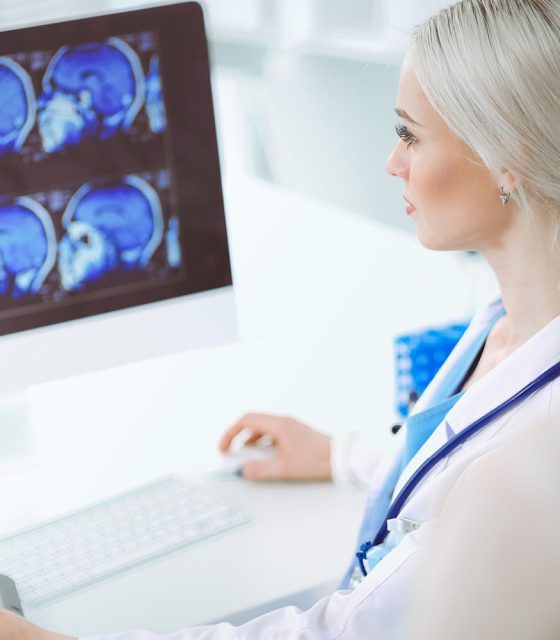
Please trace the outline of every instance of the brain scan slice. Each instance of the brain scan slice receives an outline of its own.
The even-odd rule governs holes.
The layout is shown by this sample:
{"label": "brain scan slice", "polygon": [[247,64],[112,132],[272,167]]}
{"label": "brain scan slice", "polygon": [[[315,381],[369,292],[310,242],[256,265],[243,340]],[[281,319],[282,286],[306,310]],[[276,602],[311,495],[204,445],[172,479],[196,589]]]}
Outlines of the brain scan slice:
{"label": "brain scan slice", "polygon": [[119,38],[110,38],[104,42],[80,44],[75,46],[64,46],[58,50],[48,65],[43,78],[43,91],[38,101],[38,125],[44,150],[50,154],[88,138],[108,139],[120,131],[127,131],[144,104],[146,92],[146,81],[138,55],[125,41]]}
{"label": "brain scan slice", "polygon": [[168,228],[165,234],[165,239],[167,256],[167,260],[170,267],[175,268],[179,268],[182,260],[182,254],[180,242],[180,236],[179,221],[177,217],[173,216],[169,221]]}
{"label": "brain scan slice", "polygon": [[16,299],[26,294],[36,294],[55,264],[57,249],[56,235],[50,215],[40,203],[28,197],[0,200],[0,296],[10,295]]}
{"label": "brain scan slice", "polygon": [[59,245],[58,267],[63,288],[68,291],[81,289],[88,283],[96,280],[118,269],[144,269],[162,240],[164,224],[159,196],[150,184],[138,176],[127,176],[121,180],[107,184],[85,184],[70,199],[62,219],[65,233]]}
{"label": "brain scan slice", "polygon": [[37,103],[31,79],[25,69],[9,57],[0,57],[0,101],[0,155],[11,151],[19,152],[34,124],[37,110]]}
{"label": "brain scan slice", "polygon": [[125,134],[132,144],[142,144],[166,132],[167,120],[160,69],[160,58],[152,33],[126,35],[72,45],[64,45],[54,50],[37,50],[0,57],[0,156],[11,152],[23,155],[25,163],[36,163],[53,154],[85,142],[103,143],[118,134]]}
{"label": "brain scan slice", "polygon": [[157,134],[164,132],[166,127],[166,117],[162,89],[161,78],[159,70],[159,56],[153,55],[150,61],[150,67],[146,79],[146,110],[148,117],[150,129]]}
{"label": "brain scan slice", "polygon": [[[179,238],[179,221],[173,215],[166,225],[164,221],[160,197],[152,185],[141,176],[129,175],[124,177],[84,184],[73,193],[54,191],[31,196],[0,198],[0,300],[18,299],[31,295],[49,296],[56,291],[70,293],[82,290],[89,284],[107,285],[106,275],[126,283],[129,273],[138,274],[142,277],[153,275],[166,263],[172,267],[180,267],[181,253]],[[153,260],[154,254],[161,247],[159,258]],[[58,235],[52,219],[57,219]]]}

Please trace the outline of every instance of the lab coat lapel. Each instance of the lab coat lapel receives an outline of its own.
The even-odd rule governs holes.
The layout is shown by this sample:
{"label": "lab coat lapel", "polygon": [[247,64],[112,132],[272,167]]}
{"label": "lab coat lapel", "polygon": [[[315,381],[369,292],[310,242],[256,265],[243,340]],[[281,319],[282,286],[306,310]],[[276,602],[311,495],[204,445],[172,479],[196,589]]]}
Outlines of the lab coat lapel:
{"label": "lab coat lapel", "polygon": [[[449,413],[446,420],[454,435],[458,433],[497,406],[506,401],[548,369],[560,361],[560,316],[558,316],[471,387]],[[479,434],[481,439],[493,437],[497,431],[490,429]]]}
{"label": "lab coat lapel", "polygon": [[454,393],[455,389],[447,389],[450,372],[454,371],[458,364],[479,338],[482,333],[486,333],[488,328],[503,311],[502,301],[498,299],[487,306],[474,316],[461,339],[436,374],[415,405],[410,415],[413,415],[423,411],[427,408],[446,399],[450,394]]}
{"label": "lab coat lapel", "polygon": [[[555,363],[560,361],[560,316],[553,320],[470,388],[451,410],[443,421],[411,460],[401,475],[397,483],[394,495],[398,493],[421,464],[451,438],[497,406],[506,401]],[[453,353],[453,361],[446,362],[438,374],[438,380],[434,379],[435,383],[443,384],[446,374],[466,349],[469,343],[466,339]],[[476,438],[478,442],[491,438],[497,433],[506,416],[487,426]],[[483,314],[470,336],[471,341],[482,330],[491,317]],[[442,460],[431,473],[437,474],[447,466],[447,460]]]}
{"label": "lab coat lapel", "polygon": [[[445,395],[454,391],[447,389],[449,376],[472,346],[479,338],[480,334],[487,331],[489,324],[493,322],[497,315],[503,311],[502,301],[498,299],[490,304],[473,317],[465,333],[424,392],[421,396],[411,412],[411,416],[417,414],[444,399]],[[421,463],[444,444],[450,437],[449,429],[444,421],[428,439],[404,469],[400,476],[395,489],[394,496],[398,493]]]}

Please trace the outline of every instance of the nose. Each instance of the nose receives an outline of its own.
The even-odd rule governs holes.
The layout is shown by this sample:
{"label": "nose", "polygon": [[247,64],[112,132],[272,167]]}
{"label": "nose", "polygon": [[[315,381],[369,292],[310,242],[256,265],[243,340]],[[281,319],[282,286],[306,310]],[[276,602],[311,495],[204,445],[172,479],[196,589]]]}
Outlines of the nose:
{"label": "nose", "polygon": [[405,179],[408,177],[409,163],[408,157],[406,153],[406,146],[404,141],[398,141],[386,161],[385,168],[390,175]]}

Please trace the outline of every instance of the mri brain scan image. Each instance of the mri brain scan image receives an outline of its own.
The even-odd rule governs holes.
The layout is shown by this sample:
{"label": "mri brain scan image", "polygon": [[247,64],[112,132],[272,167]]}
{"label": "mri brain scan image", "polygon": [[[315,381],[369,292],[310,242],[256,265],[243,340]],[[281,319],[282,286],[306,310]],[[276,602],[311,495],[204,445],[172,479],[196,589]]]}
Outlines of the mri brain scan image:
{"label": "mri brain scan image", "polygon": [[121,180],[108,184],[87,184],[82,186],[69,201],[62,219],[65,232],[59,244],[58,268],[63,288],[68,291],[79,290],[89,283],[118,270],[144,269],[162,240],[164,227],[161,204],[157,192],[144,180],[137,176],[127,176]]}
{"label": "mri brain scan image", "polygon": [[38,302],[46,309],[69,302],[69,308],[83,300],[117,299],[125,291],[141,292],[145,282],[150,291],[179,282],[185,268],[182,227],[171,168],[175,160],[166,110],[159,34],[148,29],[115,35],[85,33],[82,40],[71,44],[57,37],[0,57],[0,321],[11,308],[21,308],[25,317],[32,317]]}
{"label": "mri brain scan image", "polygon": [[148,117],[151,130],[155,133],[159,134],[164,132],[166,127],[166,120],[165,107],[163,97],[161,79],[159,69],[159,57],[155,55],[151,58],[150,67],[146,79],[146,110]]}
{"label": "mri brain scan image", "polygon": [[146,81],[138,55],[125,41],[119,38],[110,38],[104,42],[80,44],[75,46],[64,46],[58,50],[48,65],[43,78],[43,91],[38,101],[38,123],[43,147],[46,152],[52,153],[90,138],[106,140],[120,131],[127,131],[143,106],[146,93]]}
{"label": "mri brain scan image", "polygon": [[40,203],[28,197],[22,197],[11,200],[0,200],[0,295],[17,299],[24,295],[37,293],[56,262],[57,242],[54,228],[50,215]]}
{"label": "mri brain scan image", "polygon": [[182,254],[180,242],[180,238],[179,221],[177,217],[170,217],[168,228],[165,234],[167,260],[170,267],[175,268],[179,268],[182,260]]}
{"label": "mri brain scan image", "polygon": [[10,58],[0,56],[0,155],[9,152],[18,152],[25,141],[34,124],[37,110],[37,104],[32,82],[27,72],[16,62]]}

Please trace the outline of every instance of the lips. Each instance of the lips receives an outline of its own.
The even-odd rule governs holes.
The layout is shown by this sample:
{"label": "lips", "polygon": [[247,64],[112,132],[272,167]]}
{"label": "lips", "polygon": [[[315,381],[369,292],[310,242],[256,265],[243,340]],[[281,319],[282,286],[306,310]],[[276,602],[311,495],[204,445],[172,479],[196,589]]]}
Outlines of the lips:
{"label": "lips", "polygon": [[414,205],[403,195],[404,200],[406,201],[408,205],[406,208],[406,210],[407,214],[411,214],[415,209]]}

